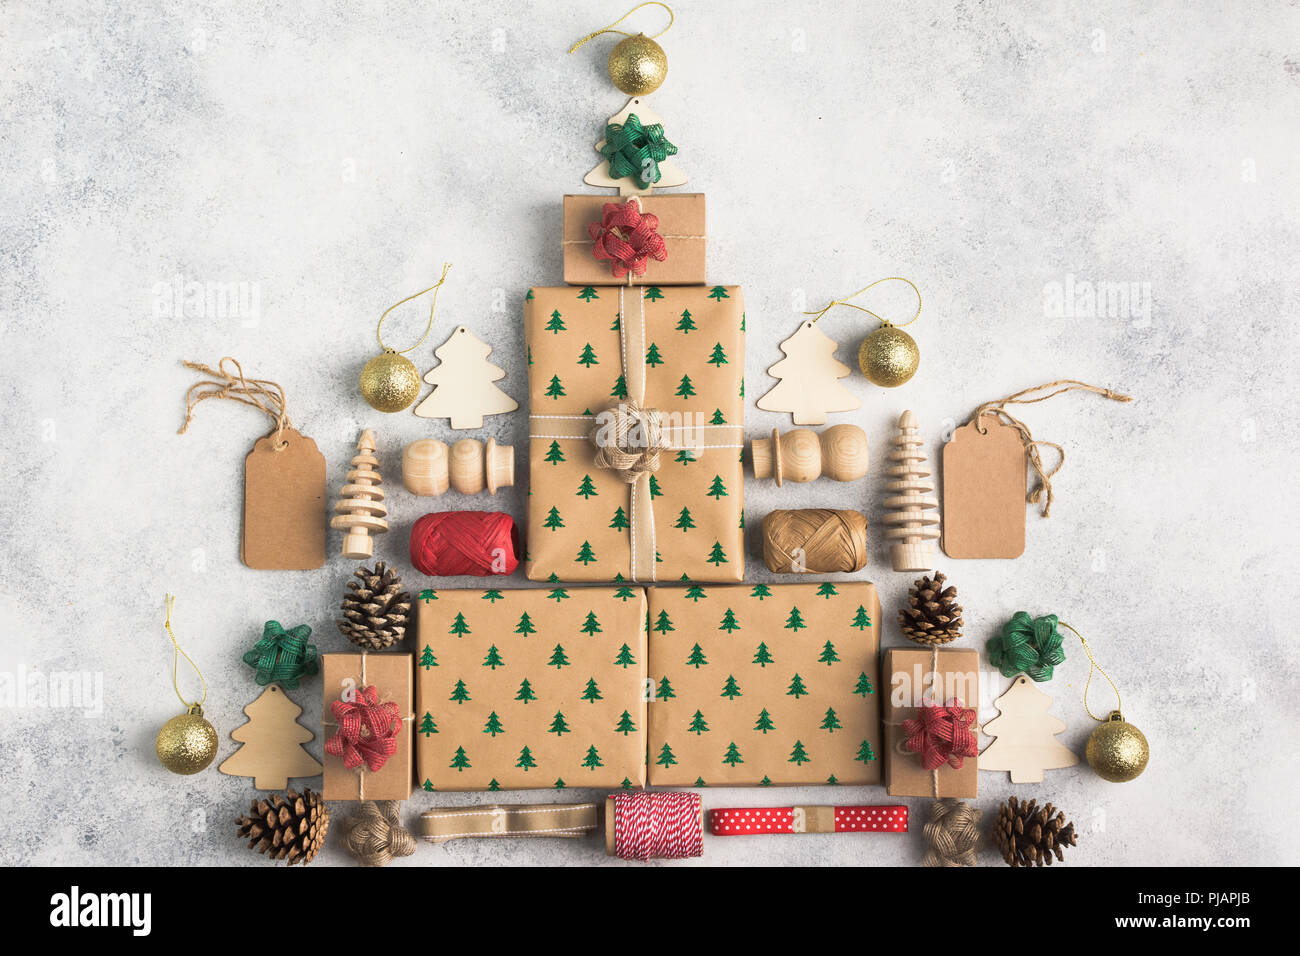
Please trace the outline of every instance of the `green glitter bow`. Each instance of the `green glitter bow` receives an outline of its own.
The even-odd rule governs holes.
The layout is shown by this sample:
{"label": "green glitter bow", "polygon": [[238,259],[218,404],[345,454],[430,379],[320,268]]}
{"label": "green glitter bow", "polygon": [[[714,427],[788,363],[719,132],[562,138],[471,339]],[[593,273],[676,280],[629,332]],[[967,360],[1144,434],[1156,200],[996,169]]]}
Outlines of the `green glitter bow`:
{"label": "green glitter bow", "polygon": [[645,188],[663,178],[658,163],[678,152],[677,147],[665,138],[662,124],[653,124],[645,128],[636,114],[630,114],[623,125],[611,123],[607,127],[604,145],[598,150],[609,160],[609,175],[615,179],[632,176]]}
{"label": "green glitter bow", "polygon": [[259,686],[275,682],[288,689],[296,689],[302,677],[316,675],[319,669],[317,647],[307,641],[311,634],[311,627],[300,625],[285,631],[277,621],[267,621],[265,625],[263,635],[253,648],[242,656],[242,661],[256,669],[255,681]]}
{"label": "green glitter bow", "polygon": [[1058,619],[1054,614],[1032,619],[1026,612],[1018,611],[1002,628],[1001,634],[989,640],[987,647],[990,663],[999,669],[1003,676],[1012,677],[1023,672],[1038,683],[1052,679],[1054,666],[1064,662],[1063,637],[1057,629]]}

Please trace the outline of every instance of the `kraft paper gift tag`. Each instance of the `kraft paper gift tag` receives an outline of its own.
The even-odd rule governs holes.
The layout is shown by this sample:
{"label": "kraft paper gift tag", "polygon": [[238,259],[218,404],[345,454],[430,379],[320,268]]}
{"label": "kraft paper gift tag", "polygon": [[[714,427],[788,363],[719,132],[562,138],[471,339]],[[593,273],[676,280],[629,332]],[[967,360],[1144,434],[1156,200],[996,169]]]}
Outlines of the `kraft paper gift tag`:
{"label": "kraft paper gift tag", "polygon": [[942,548],[950,558],[1018,558],[1025,550],[1027,476],[1025,448],[1017,428],[1005,424],[995,415],[987,414],[979,417],[984,432],[972,421],[956,429],[951,440],[944,445],[942,456]]}
{"label": "kraft paper gift tag", "polygon": [[186,367],[213,377],[193,384],[187,392],[187,416],[179,433],[185,434],[199,402],[212,398],[231,400],[260,409],[276,423],[272,432],[257,440],[245,460],[244,511],[242,527],[241,559],[249,568],[273,570],[309,570],[322,567],[325,561],[326,528],[325,459],[313,440],[293,428],[286,413],[284,389],[269,380],[246,379],[237,360],[224,356],[216,370],[201,363],[183,362]]}

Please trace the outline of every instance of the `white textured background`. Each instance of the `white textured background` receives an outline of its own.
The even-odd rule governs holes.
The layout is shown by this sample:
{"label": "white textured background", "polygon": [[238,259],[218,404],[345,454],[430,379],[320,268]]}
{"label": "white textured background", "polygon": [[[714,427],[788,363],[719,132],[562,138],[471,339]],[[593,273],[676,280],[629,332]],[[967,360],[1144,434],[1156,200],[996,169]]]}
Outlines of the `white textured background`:
{"label": "white textured background", "polygon": [[[710,281],[743,284],[748,308],[749,436],[790,419],[752,410],[797,313],[887,274],[911,276],[926,293],[919,374],[895,392],[847,379],[863,410],[831,418],[868,429],[874,469],[865,484],[747,487],[751,529],[771,508],[822,505],[865,509],[873,521],[870,577],[881,589],[888,645],[902,641],[891,618],[913,575],[892,573],[879,532],[882,454],[897,412],[915,408],[935,455],[943,432],[981,402],[1051,378],[1074,377],[1134,393],[1132,406],[1072,395],[1024,413],[1036,436],[1066,444],[1053,517],[1029,517],[1027,555],[1014,562],[943,562],[967,609],[967,646],[981,647],[1013,611],[1056,612],[1081,629],[1124,691],[1126,715],[1149,736],[1153,762],[1137,783],[1108,785],[1082,764],[1015,792],[1056,801],[1081,828],[1073,865],[1296,863],[1298,838],[1276,809],[1295,797],[1298,655],[1291,606],[1296,508],[1297,110],[1300,100],[1300,16],[1294,3],[1043,3],[682,3],[665,44],[671,77],[653,98],[693,188],[709,194]],[[161,608],[165,589],[178,594],[177,629],[209,680],[208,714],[224,741],[257,691],[239,658],[268,618],[312,625],[323,651],[346,649],[331,620],[350,569],[331,534],[327,568],[315,573],[251,572],[238,561],[243,456],[267,422],[243,407],[207,402],[188,436],[177,437],[189,375],[179,361],[232,355],[288,388],[290,412],[326,453],[332,501],[360,426],[377,428],[391,488],[405,441],[447,433],[444,423],[371,412],[355,388],[381,309],[433,280],[443,259],[454,261],[434,339],[465,322],[492,344],[513,396],[526,394],[519,307],[527,286],[560,282],[560,194],[582,187],[604,119],[625,102],[603,73],[609,38],[567,57],[568,44],[623,11],[611,3],[42,3],[8,1],[0,11],[0,354],[4,408],[0,673],[101,673],[103,716],[32,706],[0,709],[0,860],[9,863],[259,863],[232,835],[252,782],[216,773],[174,778],[154,760],[153,735],[177,711]],[[705,863],[912,863],[921,855],[919,825],[911,835],[708,840]],[[594,840],[424,845],[408,863],[605,863]],[[1066,280],[1150,284],[1151,314],[1048,316],[1044,289]],[[257,310],[235,315],[170,308],[155,289],[176,279],[206,285],[240,281],[258,292]],[[1074,643],[1049,690],[1079,752],[1091,726],[1080,703],[1087,662]],[[887,801],[882,789],[704,792],[706,805]],[[400,492],[377,556],[405,564],[406,527],[423,510],[491,505],[487,498],[424,502]],[[839,309],[822,326],[849,350],[867,329],[861,314]],[[1012,789],[1002,774],[982,773],[979,805],[990,814]],[[524,411],[491,420],[487,431],[518,445],[526,431]],[[424,324],[418,307],[390,323],[393,343]],[[292,694],[317,726],[320,683]],[[407,811],[478,798],[417,793]],[[750,580],[770,580],[750,540]],[[522,486],[498,503],[522,518]],[[423,373],[432,362],[432,343],[413,354]]]}

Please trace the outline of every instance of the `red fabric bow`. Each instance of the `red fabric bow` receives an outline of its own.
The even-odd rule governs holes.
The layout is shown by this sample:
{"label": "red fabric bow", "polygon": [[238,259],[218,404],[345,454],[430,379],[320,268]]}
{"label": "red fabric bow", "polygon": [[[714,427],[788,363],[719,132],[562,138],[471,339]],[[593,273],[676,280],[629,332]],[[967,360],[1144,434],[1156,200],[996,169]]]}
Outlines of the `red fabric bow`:
{"label": "red fabric bow", "polygon": [[343,757],[344,766],[351,771],[363,763],[372,772],[378,772],[397,750],[396,737],[402,724],[396,702],[378,703],[378,690],[374,685],[361,688],[353,702],[339,700],[331,703],[330,711],[338,727],[337,733],[326,742],[324,750],[328,754]]}
{"label": "red fabric bow", "polygon": [[630,272],[637,276],[645,275],[649,258],[665,261],[668,255],[664,238],[658,234],[659,219],[656,215],[642,212],[639,201],[634,197],[623,203],[604,203],[602,221],[588,223],[588,231],[593,243],[593,254],[596,260],[610,260],[613,277],[622,278]]}
{"label": "red fabric bow", "polygon": [[976,716],[975,709],[959,707],[955,703],[942,706],[921,704],[916,718],[903,720],[902,727],[907,736],[905,746],[908,751],[921,754],[924,770],[935,770],[946,763],[955,769],[961,769],[964,757],[975,757],[978,752],[976,738],[971,728]]}

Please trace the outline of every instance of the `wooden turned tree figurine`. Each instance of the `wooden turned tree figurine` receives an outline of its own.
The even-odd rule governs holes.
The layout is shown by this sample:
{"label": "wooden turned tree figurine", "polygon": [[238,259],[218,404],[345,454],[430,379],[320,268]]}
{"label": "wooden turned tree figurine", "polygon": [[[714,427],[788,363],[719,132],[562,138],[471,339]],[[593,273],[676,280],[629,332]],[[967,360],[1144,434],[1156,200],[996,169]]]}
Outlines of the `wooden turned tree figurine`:
{"label": "wooden turned tree figurine", "polygon": [[819,435],[809,429],[794,429],[781,436],[775,428],[770,438],[752,440],[751,455],[755,478],[773,477],[779,487],[786,480],[799,483],[811,481],[823,475],[837,481],[851,481],[864,477],[868,470],[868,447],[865,433],[857,425],[841,424],[827,429]]}
{"label": "wooden turned tree figurine", "polygon": [[482,492],[485,488],[494,496],[499,488],[513,486],[514,472],[514,455],[512,446],[497,444],[493,437],[485,444],[475,439],[460,439],[448,450],[444,443],[435,439],[418,440],[407,445],[403,453],[403,484],[414,494],[424,496],[440,496],[450,487],[463,494],[472,495]]}
{"label": "wooden turned tree figurine", "polygon": [[347,483],[341,489],[341,498],[334,508],[338,513],[331,521],[331,528],[346,531],[342,546],[342,556],[352,559],[363,559],[373,557],[373,543],[371,535],[388,531],[387,509],[384,503],[385,494],[381,487],[382,477],[378,469],[375,440],[372,431],[367,429],[362,432],[357,444],[357,454],[352,458]]}
{"label": "wooden turned tree figurine", "polygon": [[918,434],[916,416],[908,409],[900,416],[887,470],[890,480],[885,487],[889,495],[883,503],[887,511],[883,519],[886,540],[891,541],[891,560],[894,571],[929,571],[933,568],[935,554],[932,542],[939,537],[938,501],[933,495],[934,488],[926,463],[926,456],[922,450],[923,440]]}

